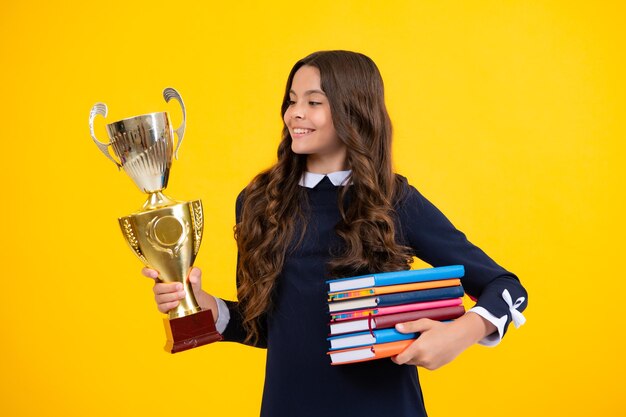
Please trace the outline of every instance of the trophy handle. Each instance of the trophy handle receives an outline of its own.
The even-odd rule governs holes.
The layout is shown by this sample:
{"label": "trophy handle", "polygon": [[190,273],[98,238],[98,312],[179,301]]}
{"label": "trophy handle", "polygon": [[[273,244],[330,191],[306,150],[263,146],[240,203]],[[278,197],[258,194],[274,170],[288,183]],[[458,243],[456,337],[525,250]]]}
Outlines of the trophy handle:
{"label": "trophy handle", "polygon": [[108,147],[112,144],[110,143],[104,143],[99,141],[96,137],[93,124],[94,120],[97,115],[101,115],[106,118],[108,110],[106,104],[102,103],[96,103],[92,108],[90,112],[89,119],[89,124],[91,136],[93,140],[96,145],[105,156],[109,159],[120,169],[122,165],[113,158],[108,151]]}
{"label": "trophy handle", "polygon": [[184,103],[180,95],[174,88],[169,87],[164,89],[163,96],[166,102],[168,102],[173,98],[177,100],[182,107],[183,119],[181,124],[175,131],[178,137],[178,142],[176,147],[174,153],[175,158],[177,159],[177,154],[182,142],[184,135],[186,124],[186,111]]}

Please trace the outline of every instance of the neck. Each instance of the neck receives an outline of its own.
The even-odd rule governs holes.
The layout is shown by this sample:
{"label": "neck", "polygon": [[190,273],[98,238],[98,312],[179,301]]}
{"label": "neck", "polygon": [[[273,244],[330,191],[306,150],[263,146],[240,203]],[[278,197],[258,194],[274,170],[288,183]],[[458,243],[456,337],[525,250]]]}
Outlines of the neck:
{"label": "neck", "polygon": [[327,174],[333,172],[348,170],[348,168],[345,152],[344,152],[339,155],[327,156],[312,154],[307,156],[306,164],[306,168],[308,172],[320,174]]}

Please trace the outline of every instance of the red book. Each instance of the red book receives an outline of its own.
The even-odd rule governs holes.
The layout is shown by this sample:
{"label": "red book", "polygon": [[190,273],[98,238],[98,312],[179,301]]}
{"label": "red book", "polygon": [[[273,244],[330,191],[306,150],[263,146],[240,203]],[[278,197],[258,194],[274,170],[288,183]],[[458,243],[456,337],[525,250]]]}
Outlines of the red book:
{"label": "red book", "polygon": [[370,316],[366,318],[336,322],[330,323],[330,334],[334,335],[355,332],[359,332],[378,329],[395,327],[395,324],[426,318],[439,321],[455,319],[461,316],[466,312],[462,305],[455,306],[405,312],[394,314],[375,316]]}

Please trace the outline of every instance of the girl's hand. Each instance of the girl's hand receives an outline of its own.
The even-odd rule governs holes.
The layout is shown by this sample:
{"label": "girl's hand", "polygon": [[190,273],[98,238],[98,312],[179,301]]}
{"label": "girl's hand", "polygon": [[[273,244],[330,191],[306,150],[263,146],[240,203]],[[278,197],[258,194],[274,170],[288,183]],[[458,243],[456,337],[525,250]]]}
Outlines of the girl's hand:
{"label": "girl's hand", "polygon": [[[185,292],[182,283],[167,283],[161,282],[158,278],[158,271],[147,268],[143,268],[142,273],[145,276],[154,280],[153,290],[158,310],[164,314],[179,305],[179,300],[185,298]],[[216,308],[213,314],[215,319],[217,316],[217,307],[214,297],[202,290],[201,283],[202,271],[195,266],[191,271],[188,278],[192,288],[195,298],[199,305],[203,310]]]}
{"label": "girl's hand", "polygon": [[434,370],[450,362],[466,349],[487,335],[496,330],[495,326],[475,313],[469,313],[450,323],[445,323],[428,319],[422,319],[395,325],[396,329],[402,333],[420,332],[420,337],[401,353],[391,359],[397,364],[409,364],[423,367],[430,370]]}

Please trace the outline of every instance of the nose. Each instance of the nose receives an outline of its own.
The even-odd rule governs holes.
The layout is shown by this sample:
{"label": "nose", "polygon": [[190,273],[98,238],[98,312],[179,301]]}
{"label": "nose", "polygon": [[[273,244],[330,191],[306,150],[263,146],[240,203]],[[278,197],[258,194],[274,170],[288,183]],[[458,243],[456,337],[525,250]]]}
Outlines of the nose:
{"label": "nose", "polygon": [[304,106],[303,106],[296,102],[289,109],[290,115],[289,113],[290,118],[295,119],[302,119],[305,117],[305,113]]}

